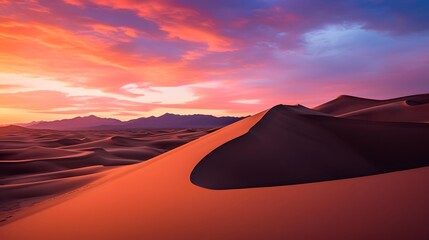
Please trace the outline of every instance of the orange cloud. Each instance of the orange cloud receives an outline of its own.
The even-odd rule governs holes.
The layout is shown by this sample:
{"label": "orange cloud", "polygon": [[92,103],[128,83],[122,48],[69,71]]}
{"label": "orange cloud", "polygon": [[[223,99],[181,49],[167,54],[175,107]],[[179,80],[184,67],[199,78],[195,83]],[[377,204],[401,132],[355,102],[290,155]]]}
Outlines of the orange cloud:
{"label": "orange cloud", "polygon": [[[46,91],[42,90],[40,91],[23,92],[13,93],[0,93],[0,105],[4,108],[12,108],[32,110],[47,110],[64,107],[68,107],[72,105],[72,101],[66,96],[66,94],[54,91]],[[56,101],[52,101],[53,98]]]}
{"label": "orange cloud", "polygon": [[[340,94],[381,94],[386,97],[393,93],[413,93],[424,90],[428,74],[426,61],[428,53],[426,24],[417,14],[409,14],[392,5],[382,18],[377,18],[372,9],[361,9],[343,4],[321,5],[319,11],[313,12],[313,0],[269,1],[236,0],[232,1],[189,1],[161,0],[157,1],[113,0],[14,1],[0,0],[0,105],[0,114],[10,122],[16,115],[21,119],[54,117],[95,112],[109,116],[129,117],[135,114],[151,114],[163,111],[187,112],[250,114],[279,103],[298,103],[314,105]],[[407,16],[399,25],[384,19],[394,19],[389,11],[395,11]]]}
{"label": "orange cloud", "polygon": [[83,5],[82,1],[78,0],[63,0],[65,3],[77,6],[83,6]]}
{"label": "orange cloud", "polygon": [[193,9],[183,7],[179,5],[175,5],[168,1],[144,1],[138,2],[126,0],[113,1],[109,0],[93,0],[94,3],[119,9],[128,9],[137,12],[141,17],[155,22],[159,25],[161,29],[169,33],[169,37],[174,38],[179,38],[185,40],[196,42],[206,43],[209,51],[226,51],[235,49],[233,39],[223,34],[221,34],[218,28],[212,20],[206,16]]}
{"label": "orange cloud", "polygon": [[138,37],[139,33],[138,31],[132,28],[123,26],[117,27],[115,27],[108,25],[100,23],[94,23],[87,25],[90,27],[96,32],[104,36],[115,40],[116,41],[130,42],[131,40]]}
{"label": "orange cloud", "polygon": [[36,91],[32,91],[8,93],[0,93],[0,104],[2,108],[21,109],[33,112],[48,113],[65,114],[88,113],[92,111],[99,112],[114,111],[147,111],[156,107],[156,105],[148,103],[142,103],[137,101],[123,100],[112,97],[88,96],[72,96],[67,93],[49,90],[40,90]]}
{"label": "orange cloud", "polygon": [[[27,55],[41,55],[46,54],[46,50],[42,53],[35,50],[35,48],[40,50],[43,49],[53,52],[57,55],[63,55],[63,59],[71,56],[78,57],[83,60],[97,64],[115,66],[113,67],[125,68],[133,60],[120,55],[113,52],[109,52],[108,47],[109,43],[102,39],[89,36],[80,35],[58,27],[34,22],[25,23],[21,22],[9,22],[0,22],[0,35],[4,53],[16,56],[20,54]],[[37,56],[32,60],[37,61]],[[54,57],[52,59],[58,59]]]}
{"label": "orange cloud", "polygon": [[[147,83],[160,86],[176,86],[199,81],[206,78],[208,73],[203,69],[190,69],[185,60],[192,60],[205,55],[205,50],[199,50],[197,55],[195,50],[183,51],[175,61],[164,59],[150,48],[140,49],[142,45],[126,47],[120,46],[120,42],[126,43],[138,38],[140,39],[151,38],[149,34],[128,26],[114,26],[99,22],[92,21],[80,25],[78,29],[69,29],[56,23],[54,15],[46,15],[47,19],[51,18],[51,24],[41,22],[36,19],[32,21],[15,19],[0,20],[0,49],[3,53],[0,57],[0,71],[12,73],[27,73],[37,76],[44,76],[67,82],[71,85],[95,88],[121,93],[120,87],[130,82]],[[172,44],[179,39],[198,42],[208,42],[209,51],[229,48],[230,44],[226,38],[212,31],[216,27],[209,19],[202,16],[194,10],[167,5],[167,2],[159,3],[154,2],[134,4],[128,1],[95,1],[95,3],[120,9],[129,9],[137,12],[140,16],[157,22],[161,29],[167,30],[169,34],[162,40]],[[67,3],[84,7],[86,2],[75,0]],[[161,48],[155,51],[168,51]]]}
{"label": "orange cloud", "polygon": [[7,89],[18,89],[23,86],[20,85],[14,84],[0,84],[0,90]]}
{"label": "orange cloud", "polygon": [[[132,28],[115,28],[104,25],[92,25],[97,32],[108,34],[113,31],[111,40],[72,32],[55,26],[32,22],[2,21],[0,25],[0,50],[2,54],[0,58],[0,71],[14,73],[30,73],[34,75],[47,76],[61,80],[68,81],[72,85],[78,85],[105,89],[109,91],[119,90],[120,87],[130,82],[156,82],[161,85],[172,82],[181,77],[190,81],[198,75],[188,76],[182,62],[165,62],[157,56],[147,56],[143,53],[124,52],[120,49],[113,49],[112,46],[122,39],[135,37],[136,33]],[[113,36],[119,31],[122,37]]]}

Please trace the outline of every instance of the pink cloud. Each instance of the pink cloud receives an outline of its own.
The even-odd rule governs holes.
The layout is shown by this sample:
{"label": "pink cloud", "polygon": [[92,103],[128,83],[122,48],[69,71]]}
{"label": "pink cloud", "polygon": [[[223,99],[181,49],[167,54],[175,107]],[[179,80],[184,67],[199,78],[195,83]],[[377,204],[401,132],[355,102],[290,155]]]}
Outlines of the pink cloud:
{"label": "pink cloud", "polygon": [[[0,93],[0,105],[4,108],[10,108],[23,109],[31,111],[36,111],[46,113],[51,113],[72,114],[80,112],[84,112],[85,113],[93,111],[99,112],[118,111],[140,111],[144,112],[152,109],[156,107],[154,104],[150,104],[118,99],[111,97],[81,96],[70,96],[66,93],[55,91],[39,90],[41,91],[32,91],[12,93]],[[66,110],[60,110],[60,109],[69,108]]]}
{"label": "pink cloud", "polygon": [[[302,103],[311,107],[341,94],[363,95],[367,97],[411,94],[429,90],[427,65],[429,30],[426,4],[415,5],[394,1],[383,2],[333,1],[329,5],[309,0],[295,1],[183,1],[169,0],[157,1],[113,0],[66,0],[62,1],[1,1],[0,36],[0,74],[22,75],[59,82],[66,87],[97,91],[94,95],[79,97],[68,95],[65,90],[52,91],[47,85],[29,88],[28,83],[19,82],[15,85],[0,81],[0,102],[5,108],[38,111],[40,115],[52,113],[73,114],[108,111],[113,115],[127,116],[160,108],[217,110],[234,113],[250,114],[280,103]],[[157,87],[190,88],[190,101],[165,104],[157,103],[143,104],[138,100],[145,95],[124,90],[123,85],[136,84],[139,88],[152,89]],[[214,87],[197,87],[214,82],[221,85]],[[46,96],[56,101],[46,101],[41,96]]]}

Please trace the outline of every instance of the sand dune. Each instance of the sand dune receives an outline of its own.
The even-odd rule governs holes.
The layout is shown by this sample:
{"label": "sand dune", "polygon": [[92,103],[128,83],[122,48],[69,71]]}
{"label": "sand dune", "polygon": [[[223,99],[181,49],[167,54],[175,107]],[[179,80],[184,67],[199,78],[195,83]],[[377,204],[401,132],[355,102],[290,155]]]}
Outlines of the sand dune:
{"label": "sand dune", "polygon": [[128,137],[118,136],[111,136],[104,139],[102,139],[85,143],[68,146],[67,146],[62,149],[76,149],[91,148],[95,148],[99,147],[104,148],[112,148],[129,147],[133,147],[144,146],[146,141],[144,140],[139,140]]}
{"label": "sand dune", "polygon": [[[406,102],[409,106],[423,105],[429,103],[429,94],[421,94],[419,95],[415,95],[396,98],[384,100],[380,100],[368,99],[345,95],[342,95],[335,99],[319,106],[315,107],[315,110],[336,116],[344,115],[348,113],[356,112],[357,111],[393,103]],[[383,120],[394,121],[394,119],[388,119],[389,117],[402,114],[399,112],[396,114],[392,114],[385,116],[387,117]],[[428,119],[427,112],[423,118]],[[378,118],[383,117],[381,113]],[[406,112],[409,114],[411,111]],[[367,120],[372,120],[371,118]],[[421,113],[421,111],[417,110]]]}
{"label": "sand dune", "polygon": [[[58,195],[70,193],[74,190],[78,189],[98,179],[108,170],[96,167],[91,169],[76,169],[69,171],[50,173],[43,175],[31,175],[21,178],[4,180],[0,186],[0,224],[4,224],[11,220],[15,213],[20,210],[30,208],[38,204],[39,202],[52,200]],[[38,239],[37,237],[32,239]]]}
{"label": "sand dune", "polygon": [[361,98],[352,96],[345,95],[341,95],[335,99],[314,108],[315,110],[336,116],[337,115],[343,114],[354,111],[370,107],[376,106],[383,103],[382,101],[370,99]]}
{"label": "sand dune", "polygon": [[167,151],[167,149],[163,149],[151,147],[144,146],[136,149],[126,149],[122,148],[114,149],[109,150],[109,153],[117,157],[130,159],[147,160]]}
{"label": "sand dune", "polygon": [[71,169],[60,171],[56,171],[45,173],[31,174],[11,177],[0,180],[0,184],[3,185],[37,182],[49,180],[61,178],[65,178],[90,174],[98,172],[105,170],[105,167],[100,165],[93,165],[95,166],[84,167],[76,169]]}
{"label": "sand dune", "polygon": [[[95,173],[96,177],[84,183],[95,174],[79,175],[65,175],[65,186],[73,186],[73,191],[4,216],[0,234],[1,239],[215,239],[427,239],[429,235],[428,225],[429,221],[429,173],[427,149],[428,123],[358,120],[335,116],[375,106],[371,100],[354,107],[344,104],[347,109],[313,110],[300,106],[278,106],[242,120],[144,162]],[[86,143],[58,148],[69,151],[98,152],[104,158],[121,158],[122,154],[133,157],[140,149],[151,150],[160,146],[172,146],[163,143],[172,132],[164,131],[149,135],[143,132],[127,132],[126,136],[113,132],[105,133],[97,132],[87,136],[92,141],[111,148],[102,150]],[[49,194],[49,189],[55,189],[60,181],[44,179],[42,174],[34,174],[34,182],[11,183],[7,189],[32,184],[38,187],[34,194],[40,192]],[[406,101],[413,106],[424,105],[421,97],[412,97],[387,103]],[[22,197],[22,192],[12,192],[9,196]],[[176,135],[170,139],[183,140],[183,135]],[[189,131],[179,133],[197,137]],[[73,133],[64,133],[69,137],[73,137]],[[5,141],[18,141],[6,137]],[[75,188],[81,184],[86,188]],[[108,139],[113,136],[122,136],[118,138]]]}
{"label": "sand dune", "polygon": [[[321,115],[316,111],[300,106],[277,106],[272,109],[254,126],[246,134],[223,145],[202,159],[191,174],[191,181],[200,186],[212,189],[225,189],[284,185],[315,182],[363,176],[425,166],[429,166],[429,142],[425,140],[429,135],[429,125],[414,123],[391,123],[359,121],[332,117]],[[245,151],[237,151],[237,149],[248,149]]]}
{"label": "sand dune", "polygon": [[81,187],[103,176],[105,172],[118,166],[138,163],[147,160],[167,151],[206,134],[210,129],[198,129],[135,131],[61,131],[29,129],[17,126],[0,127],[0,223],[7,223],[7,216],[39,202]]}
{"label": "sand dune", "polygon": [[77,151],[73,151],[55,148],[49,148],[37,146],[26,147],[28,148],[18,149],[8,149],[0,150],[0,159],[15,160],[23,159],[40,158],[48,158],[61,157],[78,153]]}
{"label": "sand dune", "polygon": [[380,105],[359,110],[339,115],[339,117],[357,119],[376,121],[404,122],[429,122],[429,102],[425,103],[411,101],[405,100],[407,101],[401,101]]}

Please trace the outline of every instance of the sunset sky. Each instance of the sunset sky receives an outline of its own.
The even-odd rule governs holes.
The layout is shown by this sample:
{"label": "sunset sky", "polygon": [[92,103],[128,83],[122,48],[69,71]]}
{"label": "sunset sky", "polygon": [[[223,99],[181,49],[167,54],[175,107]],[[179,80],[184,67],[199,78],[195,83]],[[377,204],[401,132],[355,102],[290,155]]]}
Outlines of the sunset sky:
{"label": "sunset sky", "polygon": [[429,92],[429,0],[344,0],[330,1],[308,0],[170,0],[148,1],[124,0],[0,0],[0,124],[68,118],[93,114],[104,117],[112,117],[125,120],[142,116],[159,115],[167,112],[184,114],[199,113],[218,115],[246,115],[258,112],[277,104],[301,104],[311,107],[345,94],[376,98],[384,98]]}

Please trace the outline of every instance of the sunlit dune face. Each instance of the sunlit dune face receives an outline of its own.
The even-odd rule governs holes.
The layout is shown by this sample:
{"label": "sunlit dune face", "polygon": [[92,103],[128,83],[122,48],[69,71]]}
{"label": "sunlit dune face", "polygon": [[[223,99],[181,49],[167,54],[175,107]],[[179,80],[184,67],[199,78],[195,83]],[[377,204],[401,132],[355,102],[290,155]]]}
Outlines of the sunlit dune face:
{"label": "sunlit dune face", "polygon": [[57,1],[37,0],[10,1],[4,0],[0,2],[0,124],[64,118],[92,114],[123,119],[162,114],[164,110],[175,113],[204,113],[218,115],[249,115],[277,104],[302,104],[311,107],[342,94],[357,95],[365,97],[382,98],[427,92],[429,73],[427,66],[429,32],[428,3],[421,1],[406,3],[399,1],[377,2],[358,1],[352,2],[334,1],[327,7],[314,0],[296,1],[194,1],[72,0]]}

